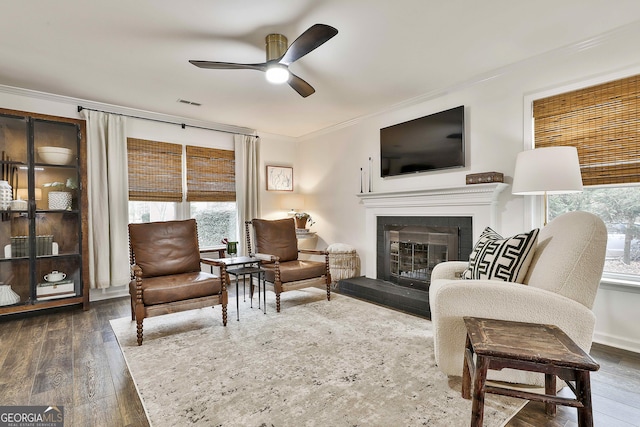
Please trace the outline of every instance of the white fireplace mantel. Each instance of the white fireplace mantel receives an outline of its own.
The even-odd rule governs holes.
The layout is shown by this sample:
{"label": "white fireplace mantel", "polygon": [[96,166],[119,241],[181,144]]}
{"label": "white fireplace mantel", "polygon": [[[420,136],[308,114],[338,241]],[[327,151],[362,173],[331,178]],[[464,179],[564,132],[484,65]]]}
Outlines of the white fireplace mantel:
{"label": "white fireplace mantel", "polygon": [[472,217],[474,242],[486,226],[496,228],[497,218],[497,203],[499,194],[509,185],[502,183],[489,183],[468,185],[461,187],[440,188],[371,193],[362,193],[357,195],[365,209],[366,249],[364,270],[367,277],[376,278],[376,232],[378,216],[467,216]]}
{"label": "white fireplace mantel", "polygon": [[466,185],[462,187],[410,190],[390,192],[366,193],[357,194],[366,208],[379,207],[391,207],[400,205],[405,206],[427,206],[431,207],[438,206],[477,205],[488,205],[495,204],[499,194],[509,185],[502,183],[489,183],[483,184]]}

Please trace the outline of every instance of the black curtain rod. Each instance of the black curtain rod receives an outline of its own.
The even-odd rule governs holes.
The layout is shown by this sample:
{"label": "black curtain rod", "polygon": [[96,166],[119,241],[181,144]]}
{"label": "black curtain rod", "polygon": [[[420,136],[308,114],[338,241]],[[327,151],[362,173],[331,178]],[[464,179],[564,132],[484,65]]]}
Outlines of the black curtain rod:
{"label": "black curtain rod", "polygon": [[78,106],[77,109],[78,113],[84,110],[94,111],[99,112],[110,114],[114,114],[127,117],[157,122],[168,124],[178,125],[185,129],[186,127],[190,127],[194,128],[214,131],[226,133],[235,134],[246,136],[258,136],[256,135],[243,133],[217,129],[199,126],[184,124],[186,123],[179,123],[149,118],[130,115],[120,113],[116,113],[100,110],[88,108],[82,106]]}

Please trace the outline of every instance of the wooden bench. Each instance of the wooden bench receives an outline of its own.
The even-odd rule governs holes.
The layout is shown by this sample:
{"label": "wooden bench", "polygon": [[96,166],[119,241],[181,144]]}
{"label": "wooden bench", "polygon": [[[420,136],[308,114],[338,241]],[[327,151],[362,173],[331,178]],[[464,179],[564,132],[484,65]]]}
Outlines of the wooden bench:
{"label": "wooden bench", "polygon": [[[557,404],[574,407],[578,409],[578,425],[582,427],[593,426],[593,422],[590,379],[590,371],[598,371],[599,365],[579,347],[557,326],[468,317],[464,317],[467,333],[465,355],[463,364],[462,397],[469,400],[473,391],[471,426],[481,427],[483,422],[485,392],[489,393],[544,402],[547,415],[555,416]],[[505,368],[545,373],[545,395],[486,384],[487,369],[501,370]],[[576,397],[575,399],[556,396],[556,376],[565,381]],[[574,386],[570,381],[576,382]]]}

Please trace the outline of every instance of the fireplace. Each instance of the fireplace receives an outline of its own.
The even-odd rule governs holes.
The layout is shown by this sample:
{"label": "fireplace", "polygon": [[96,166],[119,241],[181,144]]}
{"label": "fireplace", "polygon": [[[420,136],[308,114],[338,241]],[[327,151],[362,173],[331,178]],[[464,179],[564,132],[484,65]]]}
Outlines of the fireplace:
{"label": "fireplace", "polygon": [[466,217],[382,217],[378,218],[377,246],[378,250],[377,264],[378,268],[377,278],[397,285],[424,291],[428,291],[432,269],[439,263],[450,260],[466,260],[471,252],[472,240],[472,218]]}
{"label": "fireplace", "polygon": [[[474,240],[486,226],[497,227],[499,216],[497,205],[498,196],[508,186],[503,183],[488,183],[458,187],[362,193],[358,195],[365,209],[365,236],[362,246],[364,276],[340,281],[338,292],[411,313],[430,318],[430,308],[428,294],[431,272],[437,263],[446,260],[468,260]],[[392,241],[397,243],[398,265],[396,275],[391,277],[391,265]],[[397,235],[385,237],[385,231],[398,231]],[[405,261],[405,254],[413,254],[412,261]],[[451,240],[457,235],[457,249]],[[476,225],[475,233],[472,224]]]}
{"label": "fireplace", "polygon": [[399,285],[419,288],[427,291],[432,269],[439,263],[450,259],[449,252],[457,256],[458,250],[459,228],[441,227],[389,226],[385,231],[385,258],[383,266],[385,270],[383,279]]}

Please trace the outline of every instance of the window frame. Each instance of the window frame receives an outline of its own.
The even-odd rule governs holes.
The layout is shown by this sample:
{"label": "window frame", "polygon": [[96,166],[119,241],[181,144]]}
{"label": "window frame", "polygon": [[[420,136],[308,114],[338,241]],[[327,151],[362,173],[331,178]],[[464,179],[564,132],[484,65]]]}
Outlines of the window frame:
{"label": "window frame", "polygon": [[[191,202],[187,200],[187,173],[187,145],[196,148],[201,148],[207,150],[219,151],[219,150],[235,152],[233,140],[228,143],[215,144],[211,146],[194,145],[193,143],[179,142],[177,143],[151,140],[129,137],[132,139],[147,142],[156,142],[173,145],[177,145],[181,146],[181,177],[182,197],[181,201],[173,200],[132,200],[128,198],[128,203],[133,202],[139,202],[172,203],[176,205],[175,210],[176,220],[191,219]],[[214,251],[223,246],[222,242],[218,245],[202,247],[200,249],[201,252],[205,252]],[[236,225],[238,235],[228,237],[238,240],[242,232],[238,224]],[[237,198],[232,202],[236,203],[236,224],[238,221],[238,212],[237,208],[238,204]],[[194,200],[193,203],[206,202]],[[217,201],[208,201],[214,203]]]}
{"label": "window frame", "polygon": [[[640,74],[640,67],[634,67],[629,69],[569,84],[562,85],[542,91],[526,94],[523,99],[523,150],[529,150],[534,148],[534,137],[533,102],[536,100],[601,84],[611,81],[625,78]],[[540,227],[544,220],[544,197],[539,195],[524,196],[524,224],[529,228]],[[640,276],[635,280],[629,280],[629,276],[618,273],[604,272],[601,281],[601,287],[627,292],[640,293]],[[590,186],[590,188],[613,187],[614,185]]]}

